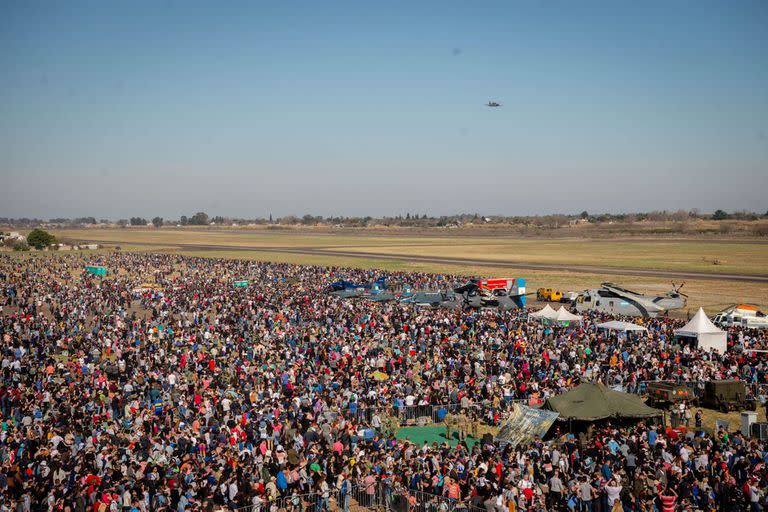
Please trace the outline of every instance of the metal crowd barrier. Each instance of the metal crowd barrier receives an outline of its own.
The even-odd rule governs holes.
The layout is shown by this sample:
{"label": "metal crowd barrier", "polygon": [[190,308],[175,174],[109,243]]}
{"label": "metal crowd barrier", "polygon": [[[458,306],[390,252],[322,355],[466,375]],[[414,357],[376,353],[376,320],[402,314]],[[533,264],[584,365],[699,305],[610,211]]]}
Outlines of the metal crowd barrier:
{"label": "metal crowd barrier", "polygon": [[253,505],[237,508],[234,512],[329,512],[338,508],[332,508],[332,501],[335,497],[335,490],[331,490],[330,498],[324,500],[319,493],[293,494],[279,497],[271,500],[266,499],[257,505]]}
{"label": "metal crowd barrier", "polygon": [[[284,495],[272,500],[265,500],[259,504],[237,508],[234,512],[359,512],[364,511],[387,512],[487,512],[485,508],[471,505],[468,501],[459,501],[451,499],[446,496],[411,490],[399,487],[395,488],[381,482],[368,486],[363,483],[350,483],[345,494],[335,488],[330,489],[329,498],[324,498],[318,493]],[[227,512],[232,509],[224,508],[220,512]]]}

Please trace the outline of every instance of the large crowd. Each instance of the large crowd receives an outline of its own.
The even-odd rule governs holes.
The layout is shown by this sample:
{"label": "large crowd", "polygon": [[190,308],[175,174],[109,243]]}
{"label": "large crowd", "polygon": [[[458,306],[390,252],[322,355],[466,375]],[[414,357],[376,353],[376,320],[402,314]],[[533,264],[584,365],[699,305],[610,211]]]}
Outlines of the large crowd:
{"label": "large crowd", "polygon": [[[700,384],[713,379],[745,380],[752,399],[763,397],[768,381],[768,358],[745,349],[766,347],[765,333],[734,328],[729,333],[731,344],[741,348],[722,355],[677,345],[672,332],[685,322],[661,317],[644,321],[648,334],[623,336],[598,331],[594,326],[605,317],[586,314],[580,324],[567,327],[545,326],[519,311],[433,309],[398,303],[340,299],[326,292],[329,283],[337,280],[368,281],[378,278],[417,289],[445,289],[460,276],[370,271],[142,253],[115,253],[99,257],[110,273],[104,279],[85,272],[85,256],[28,257],[0,256],[0,335],[2,342],[0,497],[2,512],[190,512],[249,507],[255,512],[302,508],[303,501],[291,497],[313,495],[315,511],[371,505],[381,494],[406,496],[412,506],[432,502],[437,510],[478,508],[490,512],[541,510],[625,511],[720,510],[762,510],[766,502],[768,444],[731,431],[704,429],[698,413],[685,434],[650,422],[595,424],[585,432],[571,432],[558,422],[547,437],[522,446],[459,442],[420,444],[392,435],[381,426],[387,415],[416,406],[456,406],[483,423],[499,425],[514,400],[540,401],[588,381],[637,391],[648,380],[675,380]],[[248,280],[248,287],[233,287],[235,280]]]}

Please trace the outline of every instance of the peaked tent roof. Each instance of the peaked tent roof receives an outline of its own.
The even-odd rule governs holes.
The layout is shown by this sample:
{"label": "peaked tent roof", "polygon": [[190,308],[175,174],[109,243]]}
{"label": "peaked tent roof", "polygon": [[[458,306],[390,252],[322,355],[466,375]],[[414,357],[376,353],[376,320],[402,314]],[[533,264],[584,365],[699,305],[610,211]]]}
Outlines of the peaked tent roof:
{"label": "peaked tent roof", "polygon": [[662,415],[662,411],[647,406],[639,396],[612,390],[601,384],[584,383],[569,391],[547,399],[543,408],[558,412],[562,419],[592,421],[609,418],[648,418]]}
{"label": "peaked tent roof", "polygon": [[601,328],[606,329],[617,331],[643,331],[647,332],[647,329],[645,327],[632,323],[615,320],[610,321],[595,325],[597,328]]}
{"label": "peaked tent roof", "polygon": [[530,317],[537,318],[541,318],[554,319],[558,313],[547,303],[542,309],[533,313],[529,314]]}
{"label": "peaked tent roof", "polygon": [[557,310],[554,320],[558,322],[566,322],[577,321],[581,322],[582,320],[581,316],[570,313],[570,312],[562,306]]}
{"label": "peaked tent roof", "polygon": [[713,324],[709,318],[706,315],[702,307],[698,311],[694,316],[683,328],[674,331],[676,335],[691,336],[697,336],[698,334],[711,333],[721,333],[725,332]]}

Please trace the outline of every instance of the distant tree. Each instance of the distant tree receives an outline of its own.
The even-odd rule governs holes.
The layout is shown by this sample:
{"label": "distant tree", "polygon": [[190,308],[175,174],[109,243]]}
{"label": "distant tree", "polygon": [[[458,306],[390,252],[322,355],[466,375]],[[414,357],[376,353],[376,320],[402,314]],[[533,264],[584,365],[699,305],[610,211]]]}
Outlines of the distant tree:
{"label": "distant tree", "polygon": [[269,218],[269,222],[270,224],[273,223],[273,217],[271,213],[270,212]]}
{"label": "distant tree", "polygon": [[133,226],[143,226],[147,224],[147,223],[146,219],[139,217],[132,217],[130,220],[130,224]]}
{"label": "distant tree", "polygon": [[183,214],[180,218],[179,224],[183,226],[184,226],[188,225],[189,221],[187,217],[184,215]]}
{"label": "distant tree", "polygon": [[410,213],[407,213],[406,216],[406,220],[410,220],[411,218]]}
{"label": "distant tree", "polygon": [[162,217],[156,216],[156,217],[152,219],[152,223],[154,226],[154,227],[158,228],[162,227],[164,222]]}
{"label": "distant tree", "polygon": [[589,218],[589,214],[586,210],[581,212],[580,217],[582,219],[587,219]]}
{"label": "distant tree", "polygon": [[44,230],[38,229],[34,229],[27,237],[27,243],[31,246],[39,250],[41,250],[47,247],[56,242],[56,238],[52,235]]}
{"label": "distant tree", "polygon": [[720,209],[718,209],[713,213],[712,218],[714,220],[724,220],[728,218],[729,216],[726,212]]}
{"label": "distant tree", "polygon": [[209,216],[204,212],[197,212],[189,219],[188,223],[191,225],[209,225]]}

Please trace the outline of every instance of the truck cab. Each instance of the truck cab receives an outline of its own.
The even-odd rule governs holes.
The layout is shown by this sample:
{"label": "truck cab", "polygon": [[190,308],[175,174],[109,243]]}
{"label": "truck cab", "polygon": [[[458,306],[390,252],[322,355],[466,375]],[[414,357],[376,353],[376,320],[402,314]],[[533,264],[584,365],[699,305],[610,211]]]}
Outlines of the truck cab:
{"label": "truck cab", "polygon": [[558,302],[562,300],[562,292],[558,290],[551,288],[539,288],[537,291],[537,300],[542,301]]}

